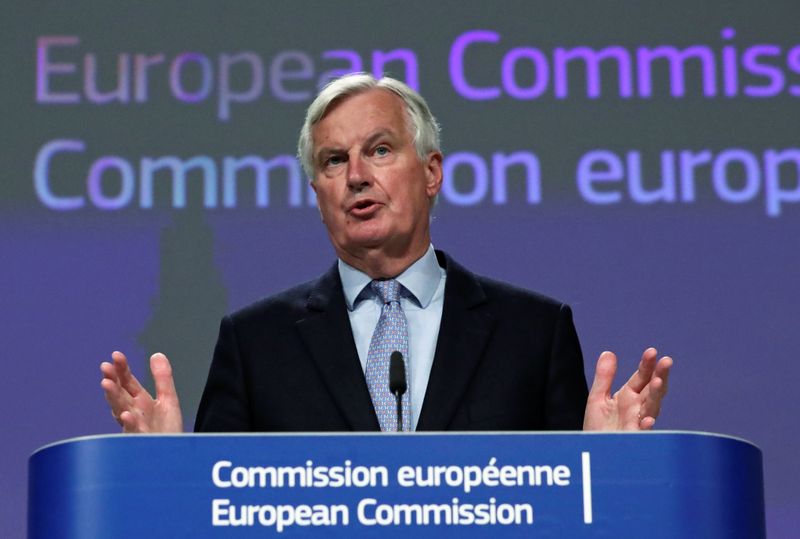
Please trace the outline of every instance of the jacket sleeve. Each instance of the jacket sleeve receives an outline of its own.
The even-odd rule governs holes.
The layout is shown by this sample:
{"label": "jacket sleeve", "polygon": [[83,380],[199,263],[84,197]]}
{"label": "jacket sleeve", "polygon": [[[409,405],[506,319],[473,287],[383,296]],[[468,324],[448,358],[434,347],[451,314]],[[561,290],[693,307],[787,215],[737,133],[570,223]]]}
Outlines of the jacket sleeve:
{"label": "jacket sleeve", "polygon": [[581,430],[588,393],[580,345],[573,321],[570,307],[563,303],[559,311],[554,333],[548,372],[545,419],[547,430]]}
{"label": "jacket sleeve", "polygon": [[207,381],[205,386],[194,425],[195,432],[247,432],[252,430],[250,403],[241,353],[232,319],[226,315],[221,321],[219,334]]}

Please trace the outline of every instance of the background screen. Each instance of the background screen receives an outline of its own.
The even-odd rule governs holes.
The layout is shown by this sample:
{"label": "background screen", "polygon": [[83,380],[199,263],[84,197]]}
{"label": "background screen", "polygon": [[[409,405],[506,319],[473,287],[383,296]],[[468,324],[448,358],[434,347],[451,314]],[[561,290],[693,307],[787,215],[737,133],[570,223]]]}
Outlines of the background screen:
{"label": "background screen", "polygon": [[443,128],[445,181],[432,226],[433,244],[475,271],[556,297],[572,305],[590,380],[598,353],[609,348],[621,355],[621,373],[632,372],[643,349],[651,345],[676,359],[669,398],[657,427],[719,432],[748,438],[764,450],[768,525],[771,537],[786,537],[798,524],[794,460],[800,449],[795,392],[800,376],[798,314],[800,263],[800,115],[800,10],[796,1],[772,2],[567,2],[545,2],[158,2],[23,2],[4,8],[0,204],[0,303],[2,311],[2,442],[0,465],[0,537],[22,537],[25,528],[26,458],[39,446],[63,438],[118,431],[102,398],[98,365],[114,350],[126,351],[136,372],[146,379],[149,353],[163,351],[172,359],[187,424],[192,421],[206,375],[221,315],[324,272],[335,259],[306,181],[293,155],[306,106],[323,83],[348,71],[386,72],[409,83],[425,96]]}

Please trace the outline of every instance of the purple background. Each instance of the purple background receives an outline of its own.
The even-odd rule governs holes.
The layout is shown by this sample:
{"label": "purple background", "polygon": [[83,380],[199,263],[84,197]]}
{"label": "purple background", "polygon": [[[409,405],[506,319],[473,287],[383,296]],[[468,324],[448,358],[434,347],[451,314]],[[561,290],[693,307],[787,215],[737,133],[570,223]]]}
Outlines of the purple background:
{"label": "purple background", "polygon": [[[609,348],[621,355],[623,377],[633,370],[643,348],[652,345],[677,360],[670,393],[659,427],[720,432],[746,437],[764,450],[768,528],[771,537],[786,537],[799,525],[794,459],[800,450],[793,391],[800,379],[798,316],[800,207],[788,202],[779,217],[767,216],[762,190],[754,200],[734,205],[715,197],[709,172],[698,175],[697,199],[692,203],[590,205],[579,194],[574,175],[580,157],[592,150],[641,151],[647,185],[658,186],[661,151],[743,148],[758,158],[767,149],[798,148],[797,101],[789,87],[800,84],[800,74],[773,58],[786,77],[782,91],[771,97],[723,97],[721,69],[718,96],[703,95],[701,70],[687,67],[686,96],[671,96],[665,73],[655,75],[653,97],[619,98],[614,71],[603,71],[602,96],[589,100],[579,68],[570,78],[570,95],[556,99],[551,82],[541,99],[471,101],[456,92],[450,80],[448,58],[452,41],[469,30],[489,30],[502,36],[500,43],[470,55],[470,81],[485,86],[500,80],[502,53],[515,47],[536,47],[549,56],[555,47],[641,47],[706,45],[718,55],[731,42],[741,51],[759,44],[775,44],[785,52],[800,44],[796,2],[772,2],[768,5],[721,2],[603,2],[588,8],[579,2],[508,2],[488,13],[484,4],[412,2],[402,4],[376,3],[329,7],[299,1],[285,7],[252,2],[233,7],[197,2],[189,11],[169,1],[156,8],[102,2],[42,2],[18,7],[3,20],[3,116],[0,194],[0,286],[3,402],[0,471],[0,537],[24,536],[27,456],[37,447],[59,439],[117,430],[101,396],[98,365],[115,349],[124,350],[144,379],[148,353],[164,350],[173,361],[188,423],[192,418],[211,355],[219,318],[226,312],[323,272],[335,259],[314,207],[290,207],[284,188],[277,184],[268,208],[256,209],[248,187],[242,187],[238,209],[204,209],[200,192],[190,188],[186,209],[169,208],[169,190],[157,191],[155,209],[53,211],[37,199],[32,172],[38,149],[56,137],[85,140],[87,152],[58,161],[58,188],[69,194],[86,193],[85,173],[97,157],[118,154],[136,165],[142,156],[273,156],[291,154],[307,101],[283,102],[269,94],[269,81],[257,102],[232,105],[230,121],[219,121],[216,95],[195,105],[171,98],[165,70],[154,71],[147,103],[63,105],[36,103],[36,39],[48,35],[79,35],[80,46],[60,51],[58,61],[80,61],[85,53],[97,54],[100,88],[112,88],[115,56],[121,52],[176,55],[196,51],[216,61],[220,54],[253,51],[267,62],[283,51],[300,50],[314,59],[316,76],[333,66],[322,59],[325,51],[351,49],[368,58],[371,50],[410,49],[417,55],[419,86],[443,126],[444,153],[471,152],[488,160],[493,152],[531,151],[541,159],[542,202],[530,205],[516,175],[511,179],[508,204],[459,207],[443,199],[434,213],[433,242],[473,270],[551,295],[572,304],[590,379],[598,353]],[[466,169],[459,169],[454,185],[463,193],[472,187]],[[797,185],[797,172],[786,166],[781,174],[784,189]],[[64,89],[81,89],[78,75],[57,79]],[[186,87],[196,89],[201,81],[186,70]],[[744,186],[742,170],[731,174],[731,186]],[[742,75],[741,84],[766,84],[766,80]],[[287,84],[296,91],[315,85],[301,81]],[[737,30],[734,40],[721,39],[722,29]]]}

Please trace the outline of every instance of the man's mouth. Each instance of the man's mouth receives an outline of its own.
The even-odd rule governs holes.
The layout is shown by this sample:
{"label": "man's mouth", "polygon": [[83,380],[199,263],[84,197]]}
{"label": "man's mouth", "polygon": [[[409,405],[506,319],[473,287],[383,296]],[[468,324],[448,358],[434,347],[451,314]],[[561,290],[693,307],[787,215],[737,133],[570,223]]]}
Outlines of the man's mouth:
{"label": "man's mouth", "polygon": [[347,212],[357,218],[365,218],[370,217],[380,208],[381,204],[374,200],[370,199],[362,199],[351,204]]}

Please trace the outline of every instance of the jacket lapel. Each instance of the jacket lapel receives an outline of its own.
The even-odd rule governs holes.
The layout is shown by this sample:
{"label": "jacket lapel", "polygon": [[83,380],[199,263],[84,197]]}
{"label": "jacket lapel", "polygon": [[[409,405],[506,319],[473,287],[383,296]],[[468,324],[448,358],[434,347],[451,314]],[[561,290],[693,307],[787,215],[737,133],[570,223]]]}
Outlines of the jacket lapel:
{"label": "jacket lapel", "polygon": [[416,430],[446,430],[462,400],[481,358],[493,325],[493,318],[487,306],[484,292],[474,275],[442,253],[437,251],[437,255],[444,264],[447,272],[443,310],[435,355],[418,424]]}
{"label": "jacket lapel", "polygon": [[299,332],[313,359],[324,382],[342,414],[352,430],[358,431],[381,430],[373,407],[354,341],[337,267],[334,263],[333,268],[323,275],[309,295],[307,302],[308,316],[296,323]]}

